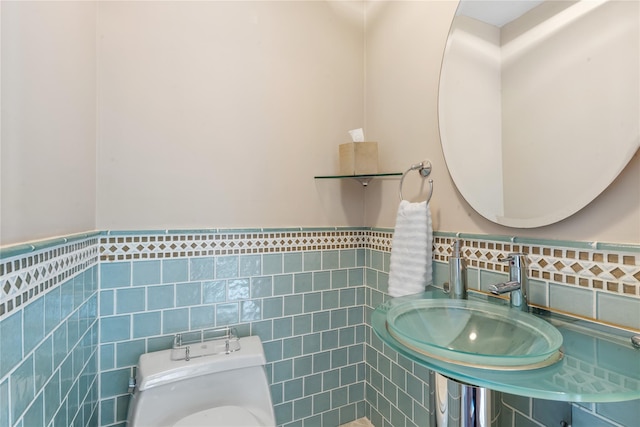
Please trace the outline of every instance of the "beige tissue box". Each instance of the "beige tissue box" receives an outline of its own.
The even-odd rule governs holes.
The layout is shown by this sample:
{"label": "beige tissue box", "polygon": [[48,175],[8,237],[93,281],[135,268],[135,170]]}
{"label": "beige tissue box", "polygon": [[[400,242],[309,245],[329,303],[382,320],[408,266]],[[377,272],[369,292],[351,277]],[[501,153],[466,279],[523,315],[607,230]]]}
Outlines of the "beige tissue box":
{"label": "beige tissue box", "polygon": [[357,175],[376,174],[378,171],[378,146],[377,142],[352,142],[339,145],[339,153],[340,175]]}

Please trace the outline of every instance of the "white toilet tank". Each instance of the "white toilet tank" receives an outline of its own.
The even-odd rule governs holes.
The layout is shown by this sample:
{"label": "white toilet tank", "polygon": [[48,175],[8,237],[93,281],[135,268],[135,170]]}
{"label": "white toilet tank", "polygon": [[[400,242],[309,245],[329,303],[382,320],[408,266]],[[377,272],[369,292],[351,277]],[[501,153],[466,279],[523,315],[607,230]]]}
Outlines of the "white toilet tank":
{"label": "white toilet tank", "polygon": [[260,337],[252,336],[239,339],[240,349],[228,354],[223,353],[194,358],[187,360],[172,360],[172,350],[166,350],[144,354],[140,356],[136,378],[136,385],[129,404],[128,427],[159,427],[252,426],[275,426],[275,420],[270,392],[264,367],[266,362]]}

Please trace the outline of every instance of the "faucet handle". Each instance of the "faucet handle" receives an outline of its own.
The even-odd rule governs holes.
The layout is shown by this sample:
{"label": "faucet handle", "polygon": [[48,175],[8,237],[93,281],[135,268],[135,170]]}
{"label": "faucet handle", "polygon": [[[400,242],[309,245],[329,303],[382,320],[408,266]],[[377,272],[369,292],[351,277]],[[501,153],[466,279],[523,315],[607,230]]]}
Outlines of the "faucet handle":
{"label": "faucet handle", "polygon": [[526,266],[526,253],[509,253],[508,256],[503,258],[501,257],[498,258],[498,262],[507,263],[517,268]]}

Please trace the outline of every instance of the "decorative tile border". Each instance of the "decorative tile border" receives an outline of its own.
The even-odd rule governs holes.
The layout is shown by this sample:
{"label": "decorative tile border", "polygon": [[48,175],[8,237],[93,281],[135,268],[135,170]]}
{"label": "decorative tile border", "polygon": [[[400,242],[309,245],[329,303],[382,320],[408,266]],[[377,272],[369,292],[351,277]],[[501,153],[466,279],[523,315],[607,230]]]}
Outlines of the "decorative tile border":
{"label": "decorative tile border", "polygon": [[78,240],[72,239],[70,243],[66,238],[57,246],[52,247],[44,242],[42,249],[32,246],[30,251],[21,255],[7,257],[3,255],[0,262],[0,320],[14,310],[40,294],[98,263],[98,236]]}
{"label": "decorative tile border", "polygon": [[[629,248],[621,247],[625,251],[590,249],[586,243],[583,247],[567,247],[493,240],[484,240],[463,238],[463,253],[470,267],[503,273],[509,272],[507,265],[499,261],[511,252],[522,252],[528,255],[529,264],[528,271],[530,278],[555,282],[595,290],[599,290],[631,296],[640,296],[640,253]],[[434,261],[448,262],[452,244],[456,237],[436,236],[434,240]]]}
{"label": "decorative tile border", "polygon": [[389,229],[372,229],[363,231],[365,235],[366,241],[366,248],[369,249],[376,250],[384,252],[391,252],[392,243],[393,235],[393,230]]}
{"label": "decorative tile border", "polygon": [[332,230],[296,231],[276,231],[232,232],[224,231],[213,233],[173,234],[140,234],[105,236],[100,237],[100,261],[115,261],[227,255],[252,254],[363,248],[368,244],[363,230]]}
{"label": "decorative tile border", "polygon": [[[0,264],[0,319],[34,297],[70,277],[99,262],[190,257],[364,248],[385,252],[391,252],[393,229],[372,228],[302,228],[298,229],[273,229],[107,232],[46,241],[36,245],[25,245],[21,251],[3,249]],[[470,267],[503,273],[507,273],[507,266],[497,261],[511,252],[528,253],[530,277],[595,290],[640,298],[640,248],[633,245],[612,245],[575,242],[561,242],[528,240],[499,236],[474,236],[462,236],[463,252]],[[453,240],[458,238],[455,233],[434,232],[434,260],[447,263]]]}

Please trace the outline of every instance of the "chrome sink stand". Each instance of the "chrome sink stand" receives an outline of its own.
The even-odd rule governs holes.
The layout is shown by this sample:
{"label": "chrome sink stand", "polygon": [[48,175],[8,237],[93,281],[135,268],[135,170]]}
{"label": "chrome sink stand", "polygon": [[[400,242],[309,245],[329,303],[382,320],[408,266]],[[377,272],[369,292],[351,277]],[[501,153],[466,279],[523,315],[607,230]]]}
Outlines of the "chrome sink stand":
{"label": "chrome sink stand", "polygon": [[482,387],[473,386],[455,381],[440,374],[432,372],[430,381],[432,385],[431,402],[432,411],[429,425],[439,427],[490,427],[495,424],[499,416],[499,406],[494,404],[493,394],[492,390]]}

